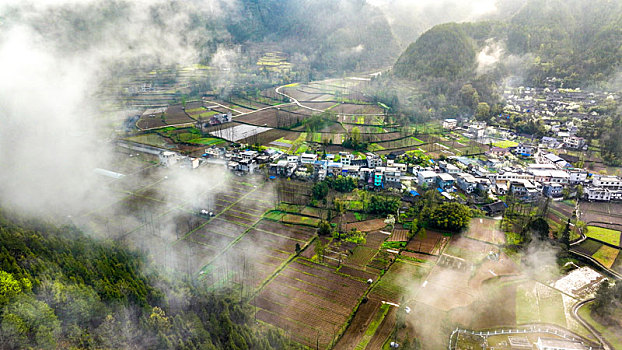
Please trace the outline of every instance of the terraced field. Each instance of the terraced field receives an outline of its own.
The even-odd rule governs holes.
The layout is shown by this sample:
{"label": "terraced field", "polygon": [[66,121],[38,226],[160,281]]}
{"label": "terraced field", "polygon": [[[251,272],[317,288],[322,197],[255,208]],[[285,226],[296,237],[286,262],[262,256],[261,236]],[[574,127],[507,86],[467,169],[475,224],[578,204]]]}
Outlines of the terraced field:
{"label": "terraced field", "polygon": [[341,330],[352,311],[359,301],[367,287],[366,283],[353,278],[346,277],[337,273],[332,269],[300,258],[290,264],[282,271],[252,300],[251,304],[258,308],[256,316],[258,320],[274,325],[290,333],[295,340],[310,347],[319,342],[320,348],[325,348],[331,344],[335,335]]}

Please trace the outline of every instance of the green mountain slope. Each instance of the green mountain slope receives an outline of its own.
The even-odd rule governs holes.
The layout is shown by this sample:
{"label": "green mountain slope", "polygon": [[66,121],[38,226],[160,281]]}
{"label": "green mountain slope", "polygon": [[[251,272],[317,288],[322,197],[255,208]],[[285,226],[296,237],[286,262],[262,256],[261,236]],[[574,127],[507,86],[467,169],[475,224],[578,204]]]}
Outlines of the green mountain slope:
{"label": "green mountain slope", "polygon": [[[523,77],[527,84],[538,85],[546,76],[556,76],[567,86],[584,86],[610,79],[613,74],[620,69],[622,61],[622,4],[618,1],[598,0],[594,1],[580,0],[563,1],[557,0],[533,0],[527,2],[519,11],[506,21],[494,24],[484,22],[440,25],[433,28],[419,37],[400,57],[394,66],[394,72],[397,77],[411,79],[425,79],[429,77],[441,77],[457,79],[475,75],[477,66],[474,62],[476,55],[484,46],[485,40],[495,40],[503,44],[504,50],[497,66],[504,67],[504,62],[510,58],[522,60],[523,64],[527,69]],[[509,74],[517,74],[509,70]]]}
{"label": "green mountain slope", "polygon": [[38,221],[19,221],[8,217],[16,217],[0,210],[0,348],[5,349],[273,349],[297,348],[275,330],[259,329],[254,325],[251,307],[234,300],[230,291],[209,291],[199,282],[188,280],[174,280],[154,271],[140,253],[128,249],[117,243],[97,241],[70,227],[57,227]]}

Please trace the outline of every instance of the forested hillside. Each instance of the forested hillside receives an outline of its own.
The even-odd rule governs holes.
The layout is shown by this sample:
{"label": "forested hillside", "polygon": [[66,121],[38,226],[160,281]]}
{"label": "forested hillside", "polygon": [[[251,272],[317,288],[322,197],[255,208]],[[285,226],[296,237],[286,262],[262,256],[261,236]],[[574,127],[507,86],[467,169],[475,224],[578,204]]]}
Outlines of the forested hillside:
{"label": "forested hillside", "polygon": [[169,278],[166,274],[157,272],[140,253],[128,249],[117,243],[96,241],[71,227],[56,227],[40,221],[8,219],[14,215],[0,211],[0,349],[36,349],[112,349],[129,348],[152,349],[280,349],[296,347],[274,330],[259,329],[253,322],[250,307],[234,299],[229,291],[208,291],[201,283],[189,279],[179,280]]}
{"label": "forested hillside", "polygon": [[366,69],[391,64],[398,53],[398,47],[388,22],[380,10],[362,1],[347,0],[343,1],[321,0],[312,1],[304,0],[291,0],[287,1],[275,0],[261,1],[243,0],[236,16],[226,26],[236,43],[253,42],[278,43],[281,49],[290,54],[305,55],[313,70],[338,72],[345,70]]}
{"label": "forested hillside", "polygon": [[[622,26],[622,6],[621,2],[601,0],[594,1],[576,0],[569,1],[549,0],[530,0],[509,20],[498,23],[454,24],[445,24],[434,27],[419,37],[400,57],[395,65],[394,70],[397,77],[416,78],[441,76],[454,79],[476,74],[475,54],[473,47],[479,52],[485,47],[488,40],[497,41],[504,47],[499,65],[504,66],[504,60],[521,58],[527,66],[524,83],[536,85],[541,83],[546,76],[559,77],[566,87],[577,86],[585,86],[610,78],[622,61]],[[433,70],[426,66],[422,66],[421,62],[434,62]]]}

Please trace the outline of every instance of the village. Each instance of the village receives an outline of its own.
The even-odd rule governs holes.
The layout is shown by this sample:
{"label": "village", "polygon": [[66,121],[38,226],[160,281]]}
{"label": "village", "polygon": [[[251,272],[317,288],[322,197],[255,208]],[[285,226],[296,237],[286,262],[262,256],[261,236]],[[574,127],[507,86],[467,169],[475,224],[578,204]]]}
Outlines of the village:
{"label": "village", "polygon": [[[139,131],[117,141],[121,154],[138,167],[142,158],[159,170],[130,197],[155,204],[160,199],[152,194],[181,172],[200,179],[216,170],[219,178],[203,178],[216,197],[182,207],[187,224],[180,224],[174,211],[143,219],[144,228],[119,228],[119,234],[133,235],[151,227],[176,227],[175,239],[169,242],[174,249],[161,256],[182,255],[190,271],[216,286],[234,284],[256,309],[256,319],[287,331],[297,343],[324,348],[390,348],[403,343],[413,332],[429,331],[428,348],[448,343],[452,349],[509,348],[567,349],[614,348],[618,338],[594,329],[595,321],[584,327],[589,302],[602,282],[621,277],[619,204],[622,199],[622,181],[618,168],[605,166],[592,142],[582,136],[599,114],[589,108],[618,98],[615,94],[521,88],[507,89],[504,112],[488,121],[457,117],[415,126],[397,126],[384,107],[365,102],[338,101],[334,90],[353,95],[368,78],[346,79],[290,85],[250,97],[220,100],[215,97],[147,110],[132,122]],[[547,222],[545,239],[563,248],[563,233],[570,232],[563,273],[532,275],[519,248],[533,239],[523,232],[539,216]],[[433,213],[446,203],[463,206],[475,213],[460,232],[427,225],[420,212]],[[539,133],[528,134],[516,129],[516,119],[539,117]],[[239,251],[259,250],[262,256],[236,265]],[[102,174],[124,184],[132,177],[112,169]],[[322,112],[327,120],[316,127],[306,122]],[[483,303],[502,311],[495,316],[478,309]],[[442,317],[449,317],[458,328],[443,329]],[[347,148],[355,140],[367,148]],[[104,221],[94,212],[88,220]],[[465,309],[479,316],[466,318]]]}

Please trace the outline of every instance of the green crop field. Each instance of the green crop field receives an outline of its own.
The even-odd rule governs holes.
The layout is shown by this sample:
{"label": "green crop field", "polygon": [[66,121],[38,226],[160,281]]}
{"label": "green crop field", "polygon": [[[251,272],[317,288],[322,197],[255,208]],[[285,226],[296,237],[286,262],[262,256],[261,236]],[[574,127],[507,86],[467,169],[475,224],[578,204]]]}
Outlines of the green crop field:
{"label": "green crop field", "polygon": [[620,235],[621,235],[620,231],[613,230],[605,228],[593,226],[588,226],[588,229],[586,235],[587,236],[597,240],[617,246],[621,245],[620,244]]}
{"label": "green crop field", "polygon": [[592,256],[593,258],[605,266],[610,269],[613,264],[619,253],[619,249],[614,248],[604,245],[597,251]]}
{"label": "green crop field", "polygon": [[493,145],[495,147],[504,148],[508,148],[517,146],[518,144],[518,143],[513,141],[505,140],[506,141],[502,141],[494,142]]}

